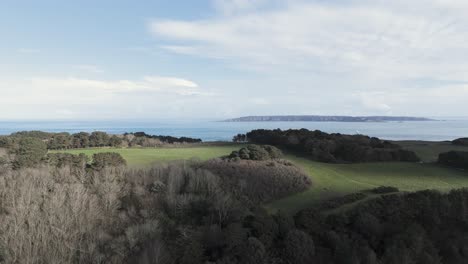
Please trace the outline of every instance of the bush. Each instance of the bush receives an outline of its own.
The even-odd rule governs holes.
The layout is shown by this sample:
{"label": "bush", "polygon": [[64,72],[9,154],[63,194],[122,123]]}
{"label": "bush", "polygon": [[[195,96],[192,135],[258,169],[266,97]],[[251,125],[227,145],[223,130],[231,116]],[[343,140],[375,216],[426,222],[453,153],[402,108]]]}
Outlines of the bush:
{"label": "bush", "polygon": [[452,143],[454,145],[464,146],[468,146],[468,138],[458,138],[460,139],[453,140]]}
{"label": "bush", "polygon": [[438,162],[441,164],[448,166],[455,167],[455,168],[468,169],[468,152],[458,151],[449,151],[451,152],[441,153],[439,156]]}
{"label": "bush", "polygon": [[242,148],[238,151],[234,151],[227,157],[230,159],[236,159],[238,158],[244,160],[257,160],[261,161],[263,160],[278,159],[282,157],[283,155],[281,151],[277,148],[273,146],[267,145],[248,145],[247,147],[243,148]]}
{"label": "bush", "polygon": [[377,194],[385,194],[390,193],[399,192],[399,189],[397,187],[387,186],[381,186],[368,190],[371,192]]}
{"label": "bush", "polygon": [[45,143],[41,140],[37,138],[29,137],[21,137],[17,142],[16,148],[9,150],[14,154],[13,167],[14,169],[26,168],[38,166],[44,158],[47,153],[47,147]]}
{"label": "bush", "polygon": [[107,167],[115,167],[126,166],[126,161],[119,153],[111,152],[107,152],[103,153],[97,153],[93,155],[93,160],[91,166],[94,169],[99,170],[103,169]]}

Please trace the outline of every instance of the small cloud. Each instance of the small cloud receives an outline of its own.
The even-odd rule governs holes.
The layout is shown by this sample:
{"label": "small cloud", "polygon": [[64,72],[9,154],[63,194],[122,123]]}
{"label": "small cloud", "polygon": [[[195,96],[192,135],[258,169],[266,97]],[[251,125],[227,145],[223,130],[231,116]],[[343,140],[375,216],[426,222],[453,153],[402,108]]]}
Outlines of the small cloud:
{"label": "small cloud", "polygon": [[38,53],[41,51],[37,49],[27,48],[19,48],[17,51],[20,53],[29,54]]}

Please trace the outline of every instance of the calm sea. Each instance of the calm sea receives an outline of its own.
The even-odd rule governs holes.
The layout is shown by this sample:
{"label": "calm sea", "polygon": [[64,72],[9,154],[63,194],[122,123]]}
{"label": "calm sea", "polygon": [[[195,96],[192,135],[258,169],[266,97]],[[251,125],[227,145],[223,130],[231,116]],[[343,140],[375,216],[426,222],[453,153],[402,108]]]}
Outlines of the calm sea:
{"label": "calm sea", "polygon": [[126,132],[135,132],[142,131],[148,134],[162,135],[181,136],[200,138],[205,141],[230,141],[234,135],[261,128],[268,129],[294,129],[305,128],[314,130],[316,129],[331,133],[358,134],[363,134],[391,140],[423,140],[434,141],[451,140],[462,137],[468,137],[468,118],[444,118],[444,121],[406,122],[345,123],[341,122],[248,122],[242,123],[238,122],[228,123],[207,120],[173,121],[103,121],[96,122],[82,121],[73,121],[14,122],[0,122],[0,134],[9,134],[13,132],[27,130],[39,130],[51,132],[68,132],[73,133],[81,131],[103,131],[114,134],[120,134]]}

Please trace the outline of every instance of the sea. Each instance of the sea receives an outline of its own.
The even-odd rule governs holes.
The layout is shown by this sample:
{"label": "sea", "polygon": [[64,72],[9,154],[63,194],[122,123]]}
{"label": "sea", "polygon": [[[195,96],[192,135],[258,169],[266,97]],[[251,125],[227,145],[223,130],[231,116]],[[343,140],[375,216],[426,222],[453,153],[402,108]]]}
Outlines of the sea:
{"label": "sea", "polygon": [[121,134],[127,132],[143,132],[153,135],[166,135],[178,137],[182,136],[202,139],[204,141],[231,141],[234,135],[245,133],[254,129],[296,129],[305,128],[311,130],[319,130],[330,133],[355,134],[361,134],[391,140],[413,140],[440,141],[451,140],[462,137],[468,137],[468,117],[440,117],[435,121],[399,122],[220,122],[214,119],[170,120],[158,120],[118,121],[114,120],[110,121],[0,121],[0,135],[7,135],[19,131],[39,130],[50,132],[65,132],[74,133],[82,131],[89,132],[102,131],[114,134]]}

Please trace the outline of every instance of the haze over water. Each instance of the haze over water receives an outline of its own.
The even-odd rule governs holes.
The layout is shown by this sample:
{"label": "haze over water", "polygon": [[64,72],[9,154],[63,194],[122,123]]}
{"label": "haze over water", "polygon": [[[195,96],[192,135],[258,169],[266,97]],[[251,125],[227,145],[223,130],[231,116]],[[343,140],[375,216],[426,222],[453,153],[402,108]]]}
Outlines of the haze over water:
{"label": "haze over water", "polygon": [[103,131],[114,134],[121,134],[127,132],[144,132],[148,134],[160,135],[181,136],[200,138],[204,141],[230,141],[235,134],[245,133],[254,129],[297,129],[304,128],[312,130],[319,130],[330,133],[361,134],[392,140],[421,140],[436,141],[451,140],[462,137],[468,137],[468,118],[443,118],[445,121],[401,122],[368,122],[364,123],[352,122],[216,122],[216,120],[180,120],[134,121],[23,121],[19,122],[13,121],[6,121],[0,122],[0,134],[4,135],[18,131],[31,130],[39,130],[51,132],[65,132],[74,133],[82,131],[90,132],[95,131]]}

